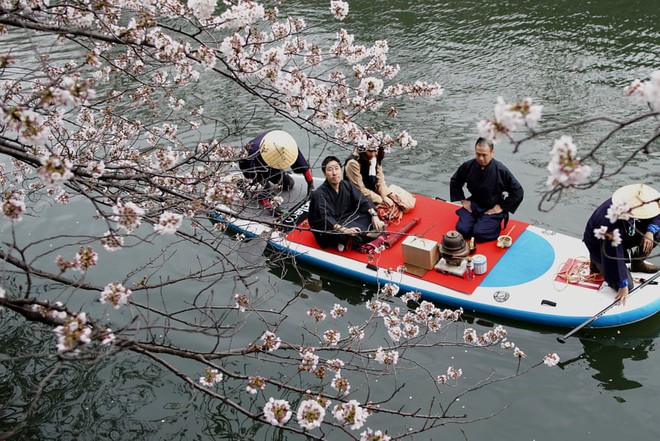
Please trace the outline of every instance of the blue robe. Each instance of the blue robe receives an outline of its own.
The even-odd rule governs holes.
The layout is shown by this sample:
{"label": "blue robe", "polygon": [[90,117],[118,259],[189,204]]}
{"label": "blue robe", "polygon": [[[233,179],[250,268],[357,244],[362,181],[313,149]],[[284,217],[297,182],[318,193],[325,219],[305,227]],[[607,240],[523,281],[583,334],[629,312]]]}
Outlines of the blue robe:
{"label": "blue robe", "polygon": [[[627,285],[632,289],[632,283],[623,281],[631,280],[626,264],[629,257],[628,252],[640,245],[643,234],[647,231],[653,231],[657,243],[660,239],[660,215],[650,219],[641,219],[619,220],[613,224],[606,216],[608,210],[612,204],[611,197],[598,207],[593,213],[587,222],[583,236],[583,241],[588,248],[591,260],[596,262],[600,265],[602,274],[607,283],[615,289]],[[605,225],[610,233],[618,228],[622,241],[621,245],[614,247],[610,240],[602,240],[595,237],[594,230],[599,228]]]}

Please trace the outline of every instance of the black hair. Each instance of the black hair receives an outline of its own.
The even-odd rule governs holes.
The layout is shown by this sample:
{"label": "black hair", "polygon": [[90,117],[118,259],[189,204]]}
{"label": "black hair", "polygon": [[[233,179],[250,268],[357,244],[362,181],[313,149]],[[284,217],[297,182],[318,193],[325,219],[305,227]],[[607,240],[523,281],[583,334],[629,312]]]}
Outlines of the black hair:
{"label": "black hair", "polygon": [[340,166],[341,168],[341,163],[339,159],[337,157],[333,156],[327,156],[322,162],[321,169],[324,174],[325,174],[325,171],[327,164],[333,161],[337,162]]}
{"label": "black hair", "polygon": [[483,137],[479,137],[476,142],[475,144],[475,148],[478,146],[487,146],[489,147],[492,152],[494,148],[494,145],[492,141],[487,139]]}
{"label": "black hair", "polygon": [[[377,163],[378,164],[380,165],[384,159],[385,153],[384,149],[382,145],[380,145],[378,149],[378,152],[376,157]],[[366,154],[367,150],[363,151],[358,151],[358,155],[361,160],[367,162],[368,162],[368,160]]]}

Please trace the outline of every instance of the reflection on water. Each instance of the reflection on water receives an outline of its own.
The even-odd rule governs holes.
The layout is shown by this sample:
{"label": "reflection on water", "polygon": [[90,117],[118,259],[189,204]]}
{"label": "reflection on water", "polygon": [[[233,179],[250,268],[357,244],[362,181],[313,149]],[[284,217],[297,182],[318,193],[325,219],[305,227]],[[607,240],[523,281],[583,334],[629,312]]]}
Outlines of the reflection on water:
{"label": "reflection on water", "polygon": [[599,382],[599,386],[605,390],[612,391],[621,391],[640,388],[645,385],[631,378],[627,378],[624,369],[626,360],[637,361],[649,359],[649,352],[654,351],[654,340],[650,339],[627,341],[616,340],[612,338],[602,339],[591,337],[578,339],[584,348],[584,352],[575,358],[560,362],[559,366],[563,368],[578,361],[584,360],[594,372],[592,377]]}
{"label": "reflection on water", "polygon": [[[360,305],[365,303],[373,297],[376,293],[375,288],[351,280],[331,272],[310,266],[300,266],[293,259],[272,253],[279,258],[272,261],[269,268],[269,272],[284,280],[302,288],[301,292],[308,291],[315,293],[325,292],[333,294],[338,300],[342,300],[352,305]],[[308,294],[300,294],[304,297]]]}

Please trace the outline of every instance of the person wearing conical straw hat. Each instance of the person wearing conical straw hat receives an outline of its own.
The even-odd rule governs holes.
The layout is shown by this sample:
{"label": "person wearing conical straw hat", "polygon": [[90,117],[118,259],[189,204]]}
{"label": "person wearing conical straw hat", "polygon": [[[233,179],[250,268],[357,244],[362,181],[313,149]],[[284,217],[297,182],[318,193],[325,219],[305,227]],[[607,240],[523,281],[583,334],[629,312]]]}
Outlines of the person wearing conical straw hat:
{"label": "person wearing conical straw hat", "polygon": [[[645,260],[660,241],[660,192],[642,182],[624,186],[615,191],[613,196],[596,209],[588,220],[582,240],[588,248],[591,262],[590,267],[592,272],[602,274],[606,282],[617,291],[617,299],[624,301],[629,291],[634,285],[631,272],[656,273],[660,267]],[[626,262],[630,262],[630,270],[626,267]]]}
{"label": "person wearing conical straw hat", "polygon": [[307,183],[307,194],[310,194],[314,187],[310,166],[300,150],[294,138],[288,133],[282,130],[265,131],[245,145],[247,157],[239,160],[239,166],[244,176],[254,185],[264,185],[265,191],[258,193],[258,203],[265,208],[273,208],[269,196],[269,188],[273,186],[281,186],[282,190],[288,191],[293,188],[294,180],[283,170],[290,167],[294,173],[303,174]]}

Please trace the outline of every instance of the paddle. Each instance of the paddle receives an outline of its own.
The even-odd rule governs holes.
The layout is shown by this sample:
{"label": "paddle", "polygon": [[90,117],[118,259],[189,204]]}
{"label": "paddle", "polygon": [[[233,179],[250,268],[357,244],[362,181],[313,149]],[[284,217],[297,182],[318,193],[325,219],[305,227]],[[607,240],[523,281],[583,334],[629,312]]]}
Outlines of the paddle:
{"label": "paddle", "polygon": [[[573,329],[568,333],[563,336],[556,338],[561,343],[565,343],[568,338],[569,338],[577,332],[597,319],[617,304],[619,303],[620,299],[616,299],[616,300],[593,316],[578,326]],[[628,295],[630,296],[633,292],[642,287],[652,284],[652,281],[659,277],[660,277],[660,272],[658,272],[650,278],[645,280],[640,284],[631,289]]]}

